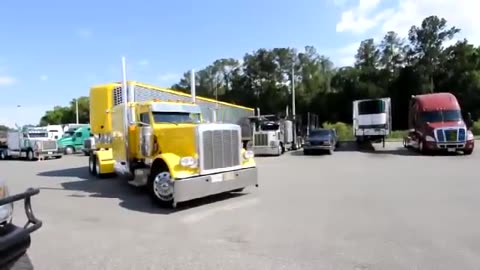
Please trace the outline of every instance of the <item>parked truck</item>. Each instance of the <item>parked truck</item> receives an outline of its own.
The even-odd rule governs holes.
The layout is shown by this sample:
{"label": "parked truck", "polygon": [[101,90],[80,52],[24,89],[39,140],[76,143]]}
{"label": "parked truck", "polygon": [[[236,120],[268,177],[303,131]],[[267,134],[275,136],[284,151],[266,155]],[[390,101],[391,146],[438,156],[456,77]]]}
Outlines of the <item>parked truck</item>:
{"label": "parked truck", "polygon": [[76,153],[84,150],[84,141],[90,138],[91,134],[90,125],[84,125],[79,127],[68,130],[63,137],[57,140],[60,149],[64,154],[68,155]]}
{"label": "parked truck", "polygon": [[274,155],[278,156],[283,154],[285,151],[292,150],[294,145],[293,130],[293,125],[292,121],[286,119],[282,119],[274,115],[259,115],[250,117],[252,124],[252,149],[256,155]]}
{"label": "parked truck", "polygon": [[382,142],[384,148],[385,146],[385,139],[390,134],[392,125],[391,108],[391,102],[390,98],[379,98],[377,99],[371,99],[355,100],[353,103],[353,134],[356,139],[357,143],[370,142]]}
{"label": "parked truck", "polygon": [[471,118],[464,121],[462,115],[461,108],[456,98],[453,94],[445,92],[412,96],[410,100],[408,122],[409,130],[408,134],[404,139],[404,145],[406,148],[415,149],[424,154],[438,152],[454,152],[461,151],[466,155],[472,154],[474,147],[474,135],[470,129],[472,124]]}
{"label": "parked truck", "polygon": [[99,135],[95,145],[96,150],[92,151],[89,158],[89,172],[94,175],[101,176],[114,173],[127,179],[129,183],[135,186],[146,186],[153,200],[163,207],[175,207],[178,203],[219,193],[242,190],[249,185],[258,186],[256,166],[253,152],[242,148],[240,126],[235,124],[212,122],[209,115],[197,102],[195,94],[195,87],[193,79],[191,100],[165,100],[160,98],[165,96],[164,92],[140,83],[126,80],[125,63],[123,58],[123,79],[122,83],[93,86],[90,91],[90,115],[92,132]]}
{"label": "parked truck", "polygon": [[57,143],[55,139],[49,138],[48,131],[45,127],[29,127],[13,131],[8,131],[7,136],[7,141],[6,146],[0,149],[0,159],[17,158],[25,158],[28,160],[44,159],[53,157],[54,158],[61,158],[62,154],[59,150]]}

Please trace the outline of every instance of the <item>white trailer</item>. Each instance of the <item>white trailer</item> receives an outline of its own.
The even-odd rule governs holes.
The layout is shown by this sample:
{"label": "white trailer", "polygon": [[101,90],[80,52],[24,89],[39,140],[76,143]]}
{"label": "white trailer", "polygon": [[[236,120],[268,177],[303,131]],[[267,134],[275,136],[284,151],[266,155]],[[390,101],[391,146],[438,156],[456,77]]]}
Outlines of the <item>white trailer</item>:
{"label": "white trailer", "polygon": [[357,143],[370,142],[382,142],[384,148],[385,146],[385,138],[390,134],[392,125],[391,110],[391,98],[379,98],[377,99],[371,99],[355,100],[353,103],[353,135],[355,136]]}
{"label": "white trailer", "polygon": [[57,158],[61,158],[63,154],[59,150],[57,143],[55,139],[49,138],[48,131],[45,127],[41,128],[27,128],[23,130],[15,131],[9,131],[7,134],[7,142],[6,147],[0,149],[0,160],[12,158],[25,158],[29,160],[43,159],[51,157]]}

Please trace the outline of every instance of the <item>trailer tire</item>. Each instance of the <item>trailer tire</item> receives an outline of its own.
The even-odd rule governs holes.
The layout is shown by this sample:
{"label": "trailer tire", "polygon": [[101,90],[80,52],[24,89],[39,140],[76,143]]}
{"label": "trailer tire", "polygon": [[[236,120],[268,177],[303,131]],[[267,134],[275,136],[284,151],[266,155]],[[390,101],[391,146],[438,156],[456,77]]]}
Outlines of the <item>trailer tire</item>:
{"label": "trailer tire", "polygon": [[89,173],[92,175],[97,175],[97,169],[96,171],[97,163],[96,165],[97,160],[96,155],[91,154],[89,157],[89,164],[88,169],[89,167]]}
{"label": "trailer tire", "polygon": [[148,178],[148,191],[154,203],[162,208],[166,208],[168,209],[173,208],[174,199],[173,196],[173,179],[171,179],[171,175],[168,168],[165,164],[160,164],[151,168],[152,170]]}

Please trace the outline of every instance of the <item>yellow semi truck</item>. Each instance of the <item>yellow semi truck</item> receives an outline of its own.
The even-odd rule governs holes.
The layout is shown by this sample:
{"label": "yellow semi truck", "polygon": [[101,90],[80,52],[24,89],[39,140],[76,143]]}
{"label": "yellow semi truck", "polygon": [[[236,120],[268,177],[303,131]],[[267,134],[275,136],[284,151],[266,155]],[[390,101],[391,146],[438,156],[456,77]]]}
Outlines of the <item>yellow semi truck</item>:
{"label": "yellow semi truck", "polygon": [[249,186],[258,186],[257,170],[253,152],[243,148],[240,125],[219,123],[205,121],[201,109],[195,100],[194,84],[192,80],[192,101],[184,101],[162,100],[155,98],[155,90],[146,88],[144,84],[133,81],[126,81],[125,58],[123,62],[123,82],[95,86],[90,89],[90,120],[92,133],[97,135],[89,157],[89,173],[100,177],[111,174],[115,174],[127,179],[129,183],[135,186],[146,186],[153,200],[163,207],[176,207],[177,203],[225,192],[240,191]]}

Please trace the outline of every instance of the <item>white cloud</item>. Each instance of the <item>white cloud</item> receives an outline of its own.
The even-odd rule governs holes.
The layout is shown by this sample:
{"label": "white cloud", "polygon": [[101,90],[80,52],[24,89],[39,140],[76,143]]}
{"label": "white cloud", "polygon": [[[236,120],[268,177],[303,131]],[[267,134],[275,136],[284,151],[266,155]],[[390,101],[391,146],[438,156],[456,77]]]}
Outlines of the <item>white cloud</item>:
{"label": "white cloud", "polygon": [[458,0],[454,1],[450,0],[400,0],[398,7],[393,15],[383,22],[381,30],[386,31],[393,30],[402,35],[407,35],[409,28],[413,25],[420,25],[422,20],[426,17],[433,15],[445,18],[450,26],[456,26],[462,30],[458,38],[466,37],[467,39],[476,44],[480,44],[480,30],[478,26],[480,23],[480,17],[477,12],[480,7],[480,2],[473,0]]}
{"label": "white cloud", "polygon": [[0,87],[5,86],[9,86],[14,84],[18,81],[13,77],[9,76],[0,76]]}
{"label": "white cloud", "polygon": [[380,11],[376,13],[374,12],[377,7],[380,3],[380,0],[360,0],[357,6],[353,8],[346,10],[342,13],[340,22],[336,26],[336,32],[345,32],[350,31],[357,34],[362,34],[378,25],[378,23],[387,18],[394,12],[393,9],[387,9]]}
{"label": "white cloud", "polygon": [[17,104],[11,105],[3,105],[3,103],[0,107],[0,125],[5,125],[11,127],[15,127],[15,123],[21,126],[28,124],[38,124],[41,118],[47,110],[51,109],[55,106],[51,105],[22,105],[17,108]]}
{"label": "white cloud", "polygon": [[149,61],[145,59],[141,60],[138,62],[139,67],[140,66],[148,66],[149,65]]}
{"label": "white cloud", "polygon": [[82,38],[87,39],[91,37],[93,33],[90,30],[86,29],[80,29],[78,30],[77,31],[77,35]]}
{"label": "white cloud", "polygon": [[353,65],[354,62],[355,64],[355,54],[357,54],[358,47],[360,46],[360,42],[355,42],[351,44],[339,49],[339,56],[337,62],[335,63],[337,67],[349,66]]}
{"label": "white cloud", "polygon": [[[446,19],[449,27],[455,26],[463,30],[457,36],[455,40],[449,41],[444,44],[446,46],[453,44],[459,39],[467,38],[471,42],[475,44],[480,44],[480,28],[476,27],[480,24],[480,16],[477,15],[477,11],[480,7],[480,1],[472,0],[397,0],[395,5],[391,5],[383,9],[379,8],[381,0],[358,0],[356,6],[344,10],[336,27],[337,32],[348,32],[353,34],[360,40],[374,37],[376,42],[380,42],[380,39],[389,31],[396,31],[400,36],[407,37],[408,31],[413,24],[419,26],[424,18],[433,15]],[[355,42],[337,50],[334,54],[337,66],[348,65],[353,63],[355,54],[360,42]]]}
{"label": "white cloud", "polygon": [[422,20],[427,17],[433,15],[445,18],[450,26],[456,26],[462,29],[461,37],[466,37],[476,44],[480,43],[480,29],[476,26],[480,24],[480,16],[477,15],[477,11],[480,7],[480,1],[472,0],[398,0],[396,6],[383,9],[377,9],[381,0],[360,0],[356,7],[346,10],[342,13],[340,22],[337,25],[337,32],[351,32],[357,34],[361,34],[371,30],[384,33],[388,31],[394,31],[398,33],[402,36],[406,36],[411,25],[420,25]]}
{"label": "white cloud", "polygon": [[41,75],[40,78],[41,81],[47,81],[48,80],[48,76],[46,75]]}

